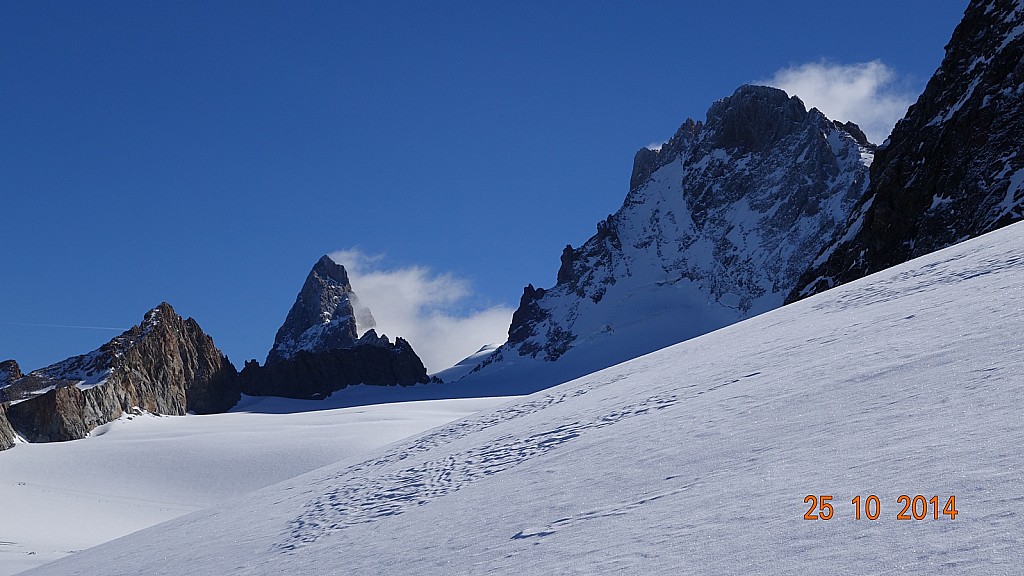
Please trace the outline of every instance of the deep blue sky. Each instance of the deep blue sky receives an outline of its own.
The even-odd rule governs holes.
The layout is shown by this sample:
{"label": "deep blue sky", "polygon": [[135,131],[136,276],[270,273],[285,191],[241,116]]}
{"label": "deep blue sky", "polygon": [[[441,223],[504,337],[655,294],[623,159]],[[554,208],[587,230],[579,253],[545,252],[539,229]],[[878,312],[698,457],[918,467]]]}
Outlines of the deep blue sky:
{"label": "deep blue sky", "polygon": [[0,227],[0,358],[16,358],[26,370],[96,348],[116,332],[40,325],[128,328],[164,299],[198,321],[237,365],[252,357],[263,359],[309,268],[321,254],[354,247],[386,257],[385,266],[419,265],[470,280],[476,294],[462,304],[468,310],[495,305],[515,306],[525,284],[552,285],[563,245],[580,245],[624,198],[636,149],[668,138],[688,115],[702,120],[709,105],[744,83],[769,77],[780,68],[820,61],[848,64],[880,59],[918,92],[937,66],[966,1],[752,2],[439,2],[50,2],[25,0],[0,3],[0,183],[3,217]]}

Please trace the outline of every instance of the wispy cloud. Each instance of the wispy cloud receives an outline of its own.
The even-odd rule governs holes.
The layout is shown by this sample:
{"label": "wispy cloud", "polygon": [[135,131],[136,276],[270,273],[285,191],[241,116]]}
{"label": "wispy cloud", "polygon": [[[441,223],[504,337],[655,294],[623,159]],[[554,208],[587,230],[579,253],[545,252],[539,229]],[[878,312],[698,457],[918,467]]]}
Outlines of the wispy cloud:
{"label": "wispy cloud", "polygon": [[788,94],[798,96],[809,108],[816,107],[832,120],[852,121],[860,126],[870,141],[880,144],[887,138],[896,122],[904,116],[908,107],[916,100],[916,92],[910,88],[906,79],[902,78],[890,67],[878,60],[869,62],[850,64],[840,64],[824,61],[794,66],[778,70],[771,78],[757,82],[785,90]]}
{"label": "wispy cloud", "polygon": [[505,342],[513,310],[505,306],[493,306],[467,312],[458,311],[459,305],[474,298],[470,283],[449,273],[437,273],[423,266],[388,267],[384,256],[368,254],[358,249],[347,249],[328,255],[348,271],[353,288],[362,304],[369,308],[375,320],[378,334],[386,334],[392,338],[399,336],[409,341],[431,373],[446,368],[488,344]]}

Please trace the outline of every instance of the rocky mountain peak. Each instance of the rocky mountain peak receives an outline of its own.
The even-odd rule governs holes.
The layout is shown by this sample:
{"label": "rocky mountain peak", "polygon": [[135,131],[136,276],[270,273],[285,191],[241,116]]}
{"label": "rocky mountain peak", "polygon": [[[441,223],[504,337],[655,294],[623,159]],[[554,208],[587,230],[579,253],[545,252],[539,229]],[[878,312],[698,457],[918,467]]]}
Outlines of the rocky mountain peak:
{"label": "rocky mountain peak", "polygon": [[14,360],[6,360],[0,363],[0,388],[1,388],[23,376],[19,364]]}
{"label": "rocky mountain peak", "polygon": [[596,233],[579,247],[566,246],[561,256],[556,285],[546,290],[527,285],[510,327],[508,342],[491,356],[478,373],[521,355],[554,362],[578,347],[587,347],[570,362],[588,369],[596,369],[698,335],[781,305],[786,294],[817,254],[823,238],[831,238],[845,223],[864,194],[873,148],[855,124],[832,121],[816,109],[807,110],[801,100],[778,89],[761,86],[744,86],[710,106],[704,124],[688,118],[660,150],[644,149],[636,154],[629,192],[619,210],[597,223]]}
{"label": "rocky mountain peak", "polygon": [[707,130],[714,135],[713,146],[727,150],[739,150],[743,152],[762,151],[797,130],[807,115],[807,111],[802,101],[797,96],[790,96],[782,90],[765,86],[743,85],[733,94],[714,103],[707,112]]}
{"label": "rocky mountain peak", "polygon": [[844,123],[834,119],[833,123],[836,128],[844,131],[852,136],[856,142],[874,151],[878,148],[875,144],[869,142],[867,136],[859,126],[852,121],[848,121]]}
{"label": "rocky mountain peak", "polygon": [[359,329],[369,329],[375,325],[372,315],[366,307],[361,305],[351,286],[347,272],[344,267],[325,255],[317,261],[308,275],[284,323],[277,333],[274,345],[267,357],[268,364],[293,357],[298,351],[321,352],[332,349],[345,348],[354,345],[359,337]]}
{"label": "rocky mountain peak", "polygon": [[177,315],[172,306],[166,302],[162,302],[156,307],[147,312],[142,323],[138,326],[143,330],[151,329],[159,324],[166,318],[176,317]]}
{"label": "rocky mountain peak", "polygon": [[187,412],[204,413],[222,412],[231,408],[241,396],[236,370],[192,318],[182,319],[166,301],[145,314],[143,321],[92,352],[70,358],[20,377],[1,390],[12,403],[7,410],[7,417],[16,430],[31,441],[58,441],[82,438],[97,426],[113,420],[130,411],[143,410],[157,414],[182,415]]}

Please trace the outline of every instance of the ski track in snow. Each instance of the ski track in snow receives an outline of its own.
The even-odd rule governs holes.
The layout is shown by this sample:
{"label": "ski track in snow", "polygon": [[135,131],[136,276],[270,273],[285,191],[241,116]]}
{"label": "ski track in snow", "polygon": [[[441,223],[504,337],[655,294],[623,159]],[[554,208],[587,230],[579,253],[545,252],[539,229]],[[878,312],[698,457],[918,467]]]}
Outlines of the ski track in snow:
{"label": "ski track in snow", "polygon": [[[586,421],[552,424],[552,428],[521,438],[504,434],[490,443],[381,475],[374,474],[375,469],[397,463],[455,440],[546,409],[624,379],[622,374],[606,380],[583,383],[572,389],[556,394],[542,394],[540,398],[509,406],[478,417],[470,417],[420,437],[410,444],[397,447],[380,457],[349,468],[314,484],[326,487],[335,486],[305,505],[303,513],[290,521],[290,535],[275,547],[280,550],[292,552],[329,534],[347,527],[401,514],[410,508],[424,505],[479,479],[505,471],[572,441],[591,430],[607,427],[624,420],[670,408],[678,403],[761,374],[757,371],[703,387],[695,383],[680,386],[677,393],[656,394],[637,402],[613,408]],[[625,510],[661,497],[655,496],[615,508]]]}

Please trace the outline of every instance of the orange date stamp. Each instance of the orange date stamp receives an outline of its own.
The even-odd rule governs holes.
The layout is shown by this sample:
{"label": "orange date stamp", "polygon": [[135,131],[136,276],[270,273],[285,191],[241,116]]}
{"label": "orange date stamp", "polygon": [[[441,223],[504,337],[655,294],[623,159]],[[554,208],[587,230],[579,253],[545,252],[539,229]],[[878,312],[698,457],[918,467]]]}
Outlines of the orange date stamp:
{"label": "orange date stamp", "polygon": [[[959,512],[956,507],[956,496],[950,495],[940,510],[940,498],[936,495],[929,497],[922,495],[909,496],[904,494],[897,497],[897,507],[902,507],[894,519],[902,521],[920,521],[928,519],[937,520],[943,519],[954,520]],[[831,520],[836,512],[832,502],[833,495],[807,495],[804,499],[804,503],[810,506],[803,516],[803,520]],[[882,504],[878,496],[872,494],[864,498],[859,494],[850,501],[854,509],[854,520],[877,520],[881,515]]]}

